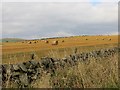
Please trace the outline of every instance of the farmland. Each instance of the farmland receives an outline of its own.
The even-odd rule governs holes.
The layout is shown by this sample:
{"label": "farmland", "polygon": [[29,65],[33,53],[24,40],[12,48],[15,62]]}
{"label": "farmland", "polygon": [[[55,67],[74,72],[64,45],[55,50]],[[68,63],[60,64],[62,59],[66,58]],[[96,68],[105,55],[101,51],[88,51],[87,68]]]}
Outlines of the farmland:
{"label": "farmland", "polygon": [[[16,63],[31,60],[30,56],[33,52],[36,56],[36,60],[40,59],[41,57],[48,56],[60,58],[64,57],[72,53],[75,48],[78,48],[79,53],[80,52],[85,51],[83,52],[93,50],[98,48],[102,48],[111,47],[115,45],[117,45],[118,41],[118,36],[74,36],[76,37],[62,38],[48,39],[46,40],[50,42],[49,43],[45,43],[45,40],[31,40],[16,42],[3,42],[2,45],[2,63]],[[57,40],[58,41],[58,45],[52,45],[52,42]],[[64,42],[61,41],[64,40]],[[29,43],[30,41],[31,43],[31,44]],[[109,40],[110,39],[112,40]],[[37,43],[34,43],[35,42]]]}
{"label": "farmland", "polygon": [[[65,38],[59,38],[40,40],[25,40],[17,42],[3,42],[2,45],[2,56],[3,80],[3,87],[11,88],[15,87],[26,88],[24,87],[35,88],[72,88],[70,87],[77,88],[116,88],[120,87],[118,81],[118,36],[113,35],[115,36],[77,36]],[[58,44],[51,44],[55,41],[58,41]],[[34,57],[30,56],[34,55]]]}

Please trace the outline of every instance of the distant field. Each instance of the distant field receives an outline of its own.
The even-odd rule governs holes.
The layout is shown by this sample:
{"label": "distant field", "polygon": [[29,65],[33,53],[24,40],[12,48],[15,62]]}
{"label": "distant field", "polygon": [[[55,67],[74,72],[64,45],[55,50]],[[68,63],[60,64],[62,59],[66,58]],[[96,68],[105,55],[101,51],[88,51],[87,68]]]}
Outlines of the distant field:
{"label": "distant field", "polygon": [[[3,42],[2,45],[2,62],[5,63],[14,63],[26,61],[30,60],[30,55],[33,53],[37,54],[36,55],[36,59],[38,59],[44,56],[48,56],[60,58],[70,54],[74,52],[72,51],[77,47],[79,52],[93,50],[99,48],[104,48],[116,46],[118,43],[118,36],[116,35],[117,36],[113,35],[115,36],[78,36],[66,38],[49,39],[46,40],[50,43],[46,43],[45,40],[31,40],[27,41],[11,42]],[[52,45],[52,42],[57,40],[58,41],[58,45]],[[65,40],[64,41],[64,42],[61,41]],[[37,43],[34,43],[35,42]]]}
{"label": "distant field", "polygon": [[23,41],[25,39],[13,38],[2,38],[4,39],[0,39],[0,42],[14,42]]}

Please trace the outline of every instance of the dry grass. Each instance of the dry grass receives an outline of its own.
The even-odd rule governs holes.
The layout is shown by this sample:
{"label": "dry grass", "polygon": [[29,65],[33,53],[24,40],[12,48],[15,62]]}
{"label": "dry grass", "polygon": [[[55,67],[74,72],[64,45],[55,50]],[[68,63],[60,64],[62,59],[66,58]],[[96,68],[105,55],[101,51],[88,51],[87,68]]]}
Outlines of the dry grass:
{"label": "dry grass", "polygon": [[100,58],[96,60],[96,59],[91,58],[90,62],[86,61],[87,62],[78,62],[80,63],[76,66],[72,67],[67,67],[64,69],[60,69],[56,70],[54,74],[50,75],[51,74],[45,75],[44,74],[41,81],[41,79],[36,81],[33,85],[32,83],[32,87],[39,88],[70,88],[117,88],[119,87],[118,74],[118,56],[117,54],[112,57],[104,58]]}
{"label": "dry grass", "polygon": [[[49,43],[50,44],[46,44],[45,41],[39,40],[38,39],[38,43],[34,43],[30,44],[28,43],[29,41],[28,41],[24,43],[20,42],[12,43],[3,43],[2,50],[3,50],[3,54],[6,53],[12,53],[23,52],[23,51],[25,52],[34,51],[46,49],[50,49],[63,48],[69,47],[82,46],[91,46],[105,44],[110,44],[117,43],[118,41],[118,36],[89,36],[84,37],[81,36],[77,37],[64,38],[56,39],[48,39]],[[59,43],[59,44],[55,46],[51,45],[53,41],[58,41]],[[63,40],[66,42],[62,43],[62,41]],[[89,39],[86,41],[86,37]],[[102,40],[102,38],[105,38],[105,40]],[[109,38],[111,38],[111,41],[109,41]],[[98,38],[98,40],[95,39]],[[32,42],[33,42],[35,41],[30,41]]]}
{"label": "dry grass", "polygon": [[[45,41],[41,40],[37,40],[37,43],[33,43],[36,41],[28,41],[23,43],[21,42],[7,43],[3,43],[2,46],[2,63],[8,63],[9,60],[9,63],[16,63],[30,60],[31,59],[30,56],[33,52],[36,56],[37,61],[38,60],[42,57],[47,56],[57,57],[60,58],[65,57],[65,56],[70,54],[73,53],[74,48],[78,48],[79,52],[86,51],[88,51],[99,48],[104,48],[108,47],[108,45],[112,47],[113,45],[118,43],[118,36],[88,36],[84,37],[80,36],[76,36],[76,37],[65,38],[53,39],[48,39],[49,43],[45,43]],[[51,45],[53,41],[56,41],[54,40],[58,40],[58,45]],[[106,40],[102,40],[103,37]],[[111,38],[111,41],[108,40]],[[29,42],[32,42],[30,45]],[[85,39],[88,38],[88,40]],[[64,41],[64,42],[61,41],[65,40]],[[97,38],[98,40],[95,39]]]}
{"label": "dry grass", "polygon": [[[118,54],[114,54],[116,55],[110,57],[104,58],[97,58],[97,60],[92,58],[91,57],[90,61],[83,62],[79,62],[78,65],[77,65],[73,67],[67,67],[67,65],[64,69],[60,68],[56,70],[54,74],[52,73],[46,73],[44,72],[41,77],[29,85],[29,88],[120,88],[118,77]],[[17,88],[18,86],[14,83],[9,83],[11,84],[7,87]]]}
{"label": "dry grass", "polygon": [[[112,57],[104,58],[97,58],[97,60],[93,58],[92,57],[90,61],[83,62],[79,62],[79,64],[73,67],[67,67],[66,65],[65,69],[61,69],[56,70],[54,74],[43,74],[43,76],[39,79],[31,84],[29,87],[36,88],[67,88],[71,87],[76,88],[115,88],[120,87],[118,81],[118,54],[117,54]],[[75,37],[56,39],[48,39],[49,43],[46,44],[44,41],[38,41],[38,43],[31,44],[19,42],[15,43],[3,43],[2,50],[2,59],[3,63],[7,63],[8,64],[12,63],[16,63],[30,60],[30,56],[33,52],[36,56],[35,57],[35,60],[40,60],[41,57],[47,56],[55,58],[61,58],[69,55],[74,53],[74,49],[77,48],[78,50],[78,52],[77,53],[93,51],[94,50],[102,49],[106,48],[110,48],[114,47],[118,45],[118,37],[116,36],[87,36],[88,40],[84,40],[87,38],[85,37]],[[52,41],[55,41],[53,40],[58,40],[60,43],[58,45],[54,46],[51,45]],[[111,37],[111,41],[107,40]],[[103,37],[106,40],[102,40]],[[64,40],[64,42],[61,41]],[[98,40],[95,39],[97,38]]]}

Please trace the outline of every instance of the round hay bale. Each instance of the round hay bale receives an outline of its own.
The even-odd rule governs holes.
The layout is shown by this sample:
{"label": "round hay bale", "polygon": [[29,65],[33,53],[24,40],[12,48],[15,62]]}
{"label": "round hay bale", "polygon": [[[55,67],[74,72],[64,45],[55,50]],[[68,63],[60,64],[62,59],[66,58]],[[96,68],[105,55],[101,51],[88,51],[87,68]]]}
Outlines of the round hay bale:
{"label": "round hay bale", "polygon": [[50,42],[46,40],[45,43],[49,43]]}
{"label": "round hay bale", "polygon": [[52,45],[58,45],[58,41],[53,41]]}
{"label": "round hay bale", "polygon": [[113,39],[110,39],[112,38],[108,39],[110,41]]}
{"label": "round hay bale", "polygon": [[61,41],[64,42],[64,40]]}
{"label": "round hay bale", "polygon": [[30,45],[32,42],[29,42]]}

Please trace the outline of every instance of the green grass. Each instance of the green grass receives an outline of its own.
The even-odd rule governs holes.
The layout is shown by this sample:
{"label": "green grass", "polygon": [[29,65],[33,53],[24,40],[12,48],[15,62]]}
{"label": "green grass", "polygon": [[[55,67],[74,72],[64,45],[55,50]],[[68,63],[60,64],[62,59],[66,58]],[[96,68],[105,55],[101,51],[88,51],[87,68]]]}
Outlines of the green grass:
{"label": "green grass", "polygon": [[8,42],[6,41],[11,42],[16,42],[23,41],[25,39],[13,38],[2,38],[4,39],[0,39],[0,42]]}

